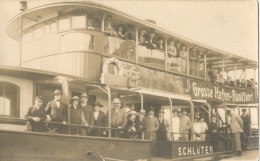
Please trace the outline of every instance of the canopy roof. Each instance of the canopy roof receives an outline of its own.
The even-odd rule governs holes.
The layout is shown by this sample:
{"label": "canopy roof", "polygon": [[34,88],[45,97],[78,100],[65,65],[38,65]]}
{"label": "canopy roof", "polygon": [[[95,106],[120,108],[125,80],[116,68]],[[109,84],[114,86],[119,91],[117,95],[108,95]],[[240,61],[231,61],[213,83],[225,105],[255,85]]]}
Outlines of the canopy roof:
{"label": "canopy roof", "polygon": [[[152,23],[147,21],[136,18],[120,11],[105,5],[93,2],[77,2],[63,2],[55,3],[44,5],[26,10],[15,17],[9,22],[6,30],[8,35],[14,39],[19,41],[20,37],[20,28],[22,23],[24,28],[25,28],[58,16],[59,15],[63,15],[69,13],[80,13],[84,12],[91,13],[98,13],[111,15],[113,17],[113,21],[132,25],[139,28],[152,29],[156,32],[155,33],[168,39],[173,38],[180,41],[184,43],[190,47],[194,47],[202,51],[207,55],[207,64],[211,63],[215,67],[219,67],[223,58],[225,67],[225,69],[228,71],[234,70],[234,62],[236,62],[236,70],[244,69],[245,65],[249,68],[256,68],[258,63],[254,61],[226,52],[215,49],[199,43],[188,39],[159,27]],[[21,17],[22,16],[23,21],[21,24]]]}

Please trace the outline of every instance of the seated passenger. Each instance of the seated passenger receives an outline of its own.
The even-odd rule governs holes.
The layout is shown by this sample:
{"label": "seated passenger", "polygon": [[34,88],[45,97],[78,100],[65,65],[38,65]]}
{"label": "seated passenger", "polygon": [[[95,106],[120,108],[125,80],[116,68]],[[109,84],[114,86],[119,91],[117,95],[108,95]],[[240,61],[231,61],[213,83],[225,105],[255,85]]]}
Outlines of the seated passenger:
{"label": "seated passenger", "polygon": [[212,64],[210,64],[206,67],[208,67],[208,75],[210,79],[211,82],[214,83],[215,83],[217,78],[215,72],[214,74],[214,70]]}
{"label": "seated passenger", "polygon": [[180,53],[179,51],[180,59],[180,70],[183,72],[185,72],[187,67],[187,57],[188,53],[187,55],[187,49],[185,45],[186,44],[182,44],[180,47]]}
{"label": "seated passenger", "polygon": [[148,49],[156,49],[156,44],[155,35],[154,31],[151,31],[149,34],[149,36],[147,40],[148,43],[147,46]]}
{"label": "seated passenger", "polygon": [[156,140],[156,132],[157,132],[159,128],[159,124],[158,120],[154,115],[154,109],[151,107],[149,111],[149,115],[144,118],[144,120],[145,134],[144,138],[150,140],[154,140],[152,141]]}
{"label": "seated passenger", "polygon": [[236,79],[236,86],[240,86],[241,84],[240,85],[240,80],[238,79]]}
{"label": "seated passenger", "polygon": [[90,30],[95,30],[93,17],[91,16],[89,16],[88,21],[88,25],[87,29]]}
{"label": "seated passenger", "polygon": [[[94,136],[106,136],[106,130],[103,128],[106,127],[106,118],[105,113],[100,110],[101,106],[102,107],[104,106],[98,102],[95,102],[93,105],[94,110],[93,114],[94,120],[94,126],[96,126],[92,129],[91,134]],[[99,127],[101,128],[98,128]]]}
{"label": "seated passenger", "polygon": [[175,46],[175,43],[173,39],[170,39],[168,43],[167,51],[168,55],[168,66],[169,70],[174,69],[172,70],[177,70],[177,59],[178,61],[177,56],[177,50]]}
{"label": "seated passenger", "polygon": [[157,49],[164,51],[165,49],[163,37],[159,37],[158,40],[157,45]]}
{"label": "seated passenger", "polygon": [[161,142],[162,141],[167,141],[168,139],[167,134],[170,128],[169,122],[164,118],[164,111],[162,108],[159,112],[159,118],[158,116],[159,124],[159,128],[156,134],[157,140],[157,141]]}
{"label": "seated passenger", "polygon": [[244,87],[246,86],[246,81],[247,80],[243,79],[241,81],[241,86]]}
{"label": "seated passenger", "polygon": [[99,19],[100,18],[96,18],[94,21],[94,27],[96,31],[100,31],[101,29],[101,23]]}
{"label": "seated passenger", "polygon": [[133,139],[138,138],[138,130],[137,132],[139,123],[138,120],[136,118],[138,114],[136,111],[130,111],[128,114],[128,119],[125,130],[125,137],[128,138]]}
{"label": "seated passenger", "polygon": [[111,36],[113,36],[117,35],[113,26],[112,25],[112,17],[110,16],[108,16],[106,20],[105,31],[104,32]]}
{"label": "seated passenger", "polygon": [[[116,129],[112,129],[112,137],[122,137],[125,127],[127,123],[127,114],[125,110],[126,109],[119,108],[121,107],[121,103],[120,99],[116,98],[112,101],[114,109],[111,109],[111,128],[118,128]],[[109,117],[108,119],[109,113],[107,113],[107,125],[109,122]],[[107,126],[109,127],[108,124]]]}
{"label": "seated passenger", "polygon": [[25,114],[25,119],[27,119],[27,123],[26,123],[28,132],[29,131],[36,132],[41,132],[46,130],[46,127],[44,123],[41,122],[45,120],[45,108],[41,105],[43,105],[43,101],[44,101],[43,97],[39,96],[36,96],[35,98],[34,105],[29,108],[26,115]]}
{"label": "seated passenger", "polygon": [[231,84],[231,77],[229,76],[227,76],[227,78],[224,83],[226,85],[230,86]]}
{"label": "seated passenger", "polygon": [[122,39],[126,38],[125,37],[125,35],[123,33],[123,26],[122,25],[118,25],[117,30],[117,36]]}
{"label": "seated passenger", "polygon": [[125,32],[126,31],[125,35],[125,39],[128,40],[133,41],[131,42],[135,42],[135,39],[133,35],[135,35],[134,27],[132,25],[128,24],[126,26]]}
{"label": "seated passenger", "polygon": [[146,32],[145,30],[141,30],[141,33],[140,31],[138,41],[139,45],[145,45],[149,42],[147,41],[145,36]]}
{"label": "seated passenger", "polygon": [[[66,115],[65,109],[66,111],[66,106],[61,102],[62,94],[63,93],[59,90],[55,90],[53,96],[54,96],[54,100],[50,101],[47,105],[45,109],[46,115],[46,121],[51,122],[55,122],[53,123],[49,123],[47,127],[48,128],[50,132],[55,132],[64,133],[66,129],[64,125],[65,125],[68,123],[64,120],[66,120]],[[56,121],[58,124],[55,124]],[[62,125],[60,124],[59,123],[62,123]]]}
{"label": "seated passenger", "polygon": [[72,126],[70,128],[71,131],[70,131],[72,135],[78,134],[82,135],[86,135],[86,129],[82,127],[81,128],[80,125],[85,125],[85,119],[82,107],[79,104],[79,97],[75,96],[73,97],[72,98],[70,102],[71,103],[70,106],[70,120],[71,124],[74,124],[79,125],[79,126]]}
{"label": "seated passenger", "polygon": [[83,111],[85,119],[85,126],[87,126],[86,132],[87,130],[87,135],[90,135],[91,134],[92,126],[94,125],[94,121],[93,112],[94,111],[92,106],[88,104],[88,97],[89,97],[87,93],[85,92],[81,94],[80,98],[82,103],[81,102],[81,107]]}

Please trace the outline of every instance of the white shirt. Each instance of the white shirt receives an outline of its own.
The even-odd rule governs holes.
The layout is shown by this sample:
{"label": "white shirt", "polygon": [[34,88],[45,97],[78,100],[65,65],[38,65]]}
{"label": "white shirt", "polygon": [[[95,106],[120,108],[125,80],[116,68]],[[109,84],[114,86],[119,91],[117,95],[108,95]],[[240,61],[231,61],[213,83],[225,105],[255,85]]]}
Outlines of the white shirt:
{"label": "white shirt", "polygon": [[208,128],[207,124],[205,122],[201,122],[200,124],[201,128],[201,133],[205,133]]}
{"label": "white shirt", "polygon": [[172,117],[172,133],[179,133],[180,120],[179,117]]}
{"label": "white shirt", "polygon": [[99,112],[99,111],[96,112],[95,110],[94,115],[95,120],[97,120],[97,119]]}
{"label": "white shirt", "polygon": [[60,101],[55,101],[56,104],[59,109],[60,107]]}

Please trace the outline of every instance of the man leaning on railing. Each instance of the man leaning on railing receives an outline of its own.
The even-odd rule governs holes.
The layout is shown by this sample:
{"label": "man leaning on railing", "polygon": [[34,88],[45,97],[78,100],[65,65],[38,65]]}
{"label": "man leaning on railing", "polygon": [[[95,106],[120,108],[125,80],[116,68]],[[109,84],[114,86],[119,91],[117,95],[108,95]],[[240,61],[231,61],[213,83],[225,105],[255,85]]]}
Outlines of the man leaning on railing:
{"label": "man leaning on railing", "polygon": [[45,108],[43,106],[43,101],[44,101],[43,97],[39,96],[36,96],[35,98],[34,105],[29,108],[26,115],[25,114],[25,119],[27,119],[26,128],[27,126],[27,131],[40,132],[46,131],[45,123],[41,122],[45,120]]}

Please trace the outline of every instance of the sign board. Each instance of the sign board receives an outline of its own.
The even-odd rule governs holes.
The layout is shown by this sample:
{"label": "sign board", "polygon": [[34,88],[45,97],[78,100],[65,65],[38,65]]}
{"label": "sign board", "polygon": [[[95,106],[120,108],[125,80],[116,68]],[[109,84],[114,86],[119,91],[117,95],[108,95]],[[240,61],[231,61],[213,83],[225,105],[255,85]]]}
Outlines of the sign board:
{"label": "sign board", "polygon": [[227,86],[220,84],[213,84],[209,82],[207,82],[191,81],[191,95],[192,99],[199,99],[211,101],[225,102],[228,103],[252,103],[256,101],[254,89],[250,89]]}

